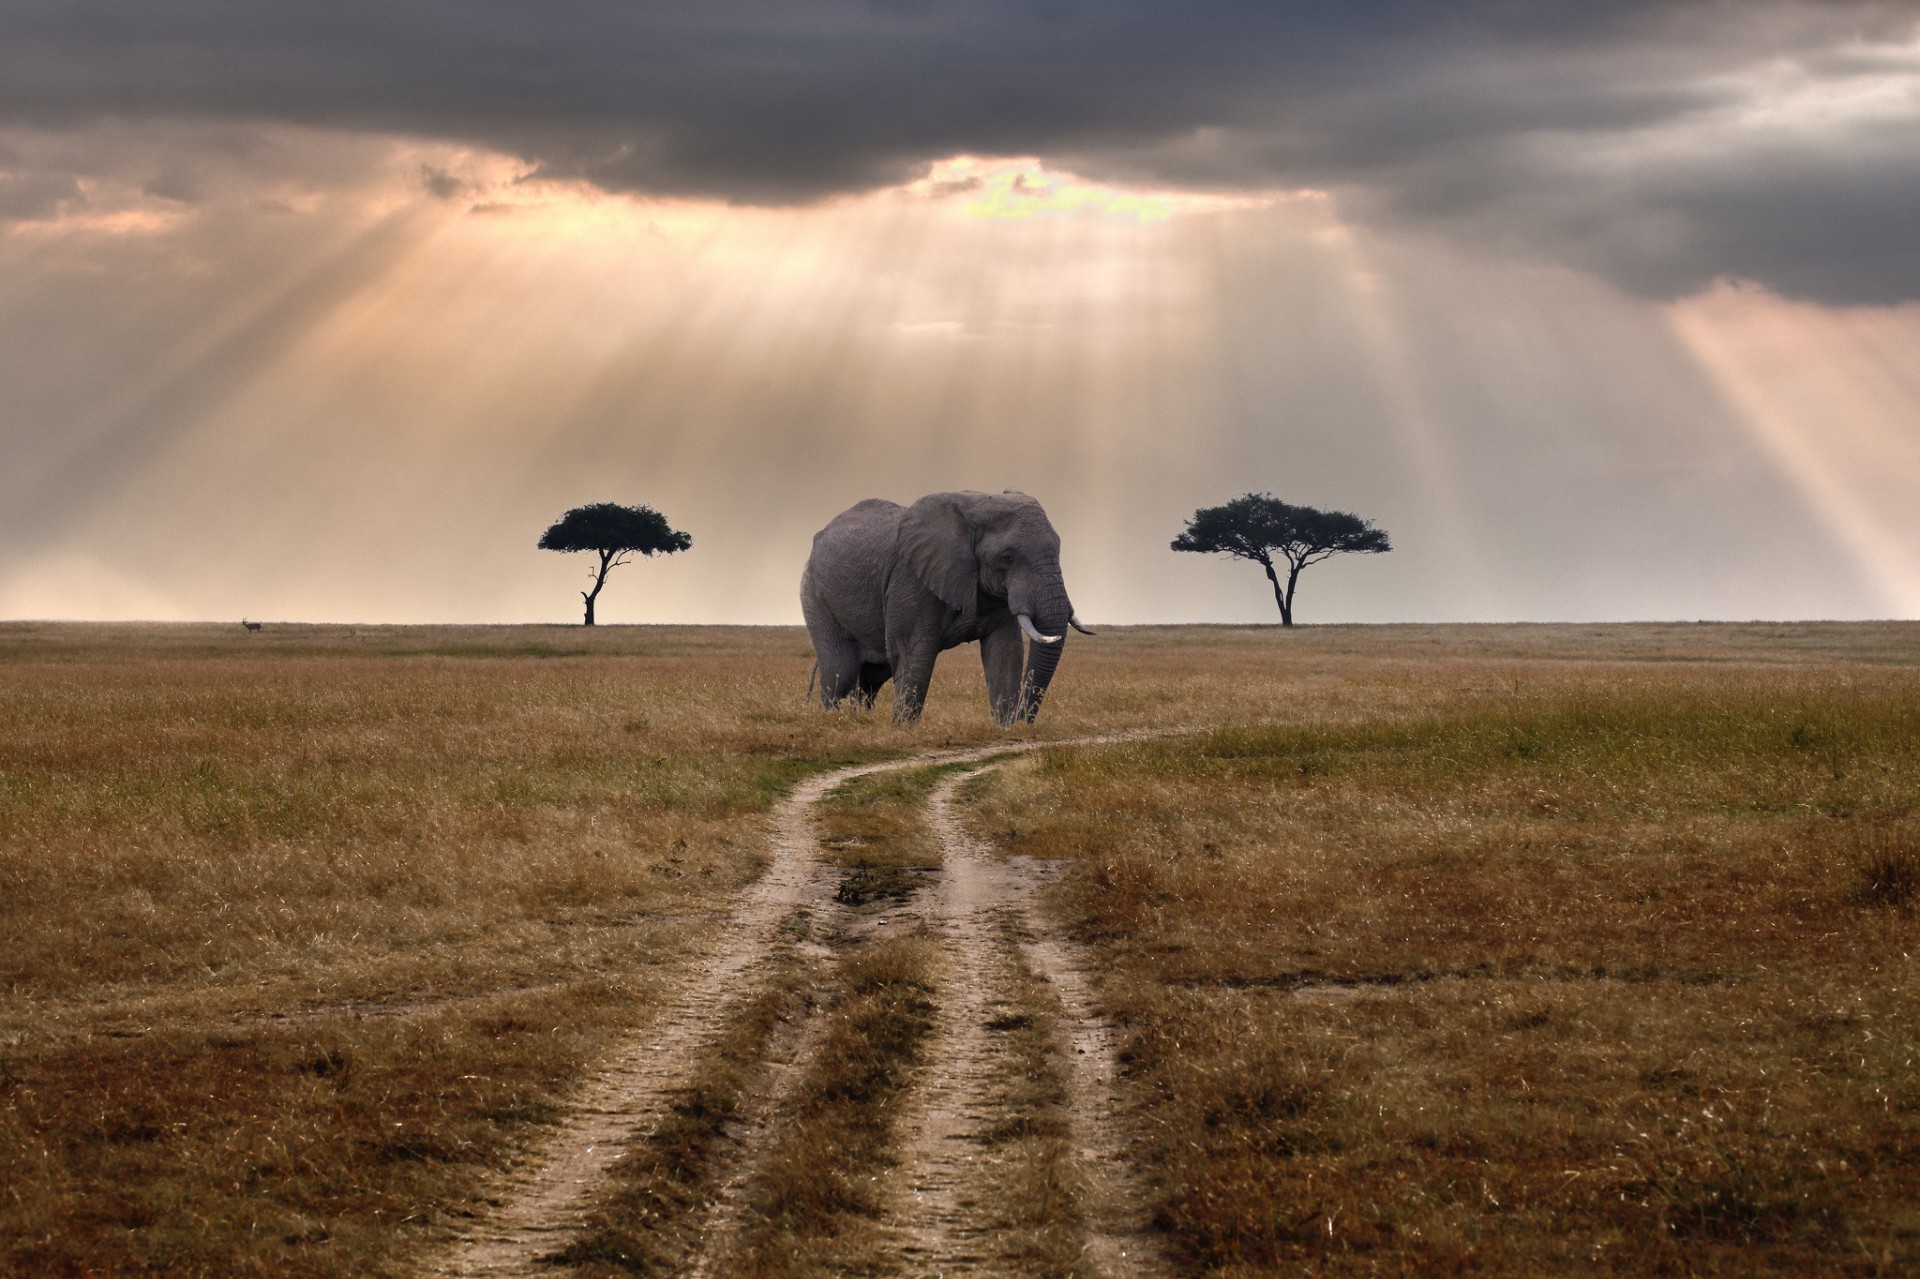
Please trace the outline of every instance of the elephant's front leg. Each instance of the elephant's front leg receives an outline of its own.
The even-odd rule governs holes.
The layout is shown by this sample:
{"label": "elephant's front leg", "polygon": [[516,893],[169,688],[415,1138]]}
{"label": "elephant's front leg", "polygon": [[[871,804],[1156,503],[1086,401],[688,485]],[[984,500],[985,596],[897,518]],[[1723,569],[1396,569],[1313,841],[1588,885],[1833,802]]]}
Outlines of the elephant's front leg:
{"label": "elephant's front leg", "polygon": [[939,651],[935,642],[910,642],[892,654],[894,689],[893,717],[896,724],[907,725],[916,722],[924,706],[930,686],[934,663]]}
{"label": "elephant's front leg", "polygon": [[906,725],[915,723],[923,710],[930,686],[933,666],[932,656],[928,656],[924,661],[910,660],[905,668],[896,673],[893,718],[897,724]]}
{"label": "elephant's front leg", "polygon": [[1007,623],[987,630],[980,638],[981,654],[990,702],[991,713],[996,723],[1004,726],[1012,723],[1019,708],[1024,657],[1022,635],[1009,614]]}

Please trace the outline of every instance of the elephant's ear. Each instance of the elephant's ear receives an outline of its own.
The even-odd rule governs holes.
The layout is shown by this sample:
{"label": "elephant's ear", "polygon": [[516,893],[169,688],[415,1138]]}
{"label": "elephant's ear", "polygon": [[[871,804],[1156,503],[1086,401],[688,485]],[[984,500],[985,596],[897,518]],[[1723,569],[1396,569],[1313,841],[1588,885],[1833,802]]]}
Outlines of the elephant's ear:
{"label": "elephant's ear", "polygon": [[900,547],[904,560],[935,595],[952,608],[965,615],[977,612],[979,566],[973,550],[973,530],[953,494],[932,494],[917,500],[903,515],[900,527]]}

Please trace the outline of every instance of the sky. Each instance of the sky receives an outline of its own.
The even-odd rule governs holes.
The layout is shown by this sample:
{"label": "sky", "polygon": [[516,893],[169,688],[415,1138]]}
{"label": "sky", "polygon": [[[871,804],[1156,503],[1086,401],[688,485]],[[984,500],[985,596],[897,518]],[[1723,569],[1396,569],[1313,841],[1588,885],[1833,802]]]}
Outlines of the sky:
{"label": "sky", "polygon": [[1920,4],[1834,0],[1343,0],[976,0],[619,0],[270,3],[259,0],[0,0],[0,618],[518,623],[577,620],[586,564],[534,545],[564,509],[593,501],[652,504],[694,537],[690,552],[617,569],[598,605],[601,622],[797,623],[799,575],[814,531],[859,498],[1016,487],[1041,499],[1059,532],[1073,602],[1089,622],[1274,621],[1274,601],[1257,567],[1169,551],[1193,510],[1251,491],[1365,516],[1392,535],[1391,554],[1335,558],[1303,575],[1297,617],[1328,622],[1920,617]]}

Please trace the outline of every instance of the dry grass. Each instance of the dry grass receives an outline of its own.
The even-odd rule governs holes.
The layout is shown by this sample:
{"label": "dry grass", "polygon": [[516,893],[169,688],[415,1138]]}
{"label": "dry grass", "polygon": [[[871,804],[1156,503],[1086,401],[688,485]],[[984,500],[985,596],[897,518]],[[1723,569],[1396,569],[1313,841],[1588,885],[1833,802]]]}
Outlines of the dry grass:
{"label": "dry grass", "polygon": [[[1029,971],[1010,920],[990,962],[996,995],[986,1027],[994,1038],[988,1104],[999,1120],[986,1128],[975,1158],[981,1221],[989,1231],[994,1262],[1006,1273],[1064,1279],[1083,1274],[1076,1177],[1069,1140],[1058,1001],[1049,985]],[[845,784],[828,795],[815,814],[823,852],[843,869],[837,901],[864,913],[889,911],[932,886],[942,853],[926,822],[924,804],[940,780],[953,772],[981,767],[975,762],[881,773]],[[871,1234],[863,1217],[861,1245],[797,1251],[798,1266],[772,1269],[775,1274],[839,1273],[849,1264],[891,1274],[900,1268],[887,1257],[887,1240]],[[782,1233],[813,1236],[838,1234],[832,1215],[812,1221],[803,1212],[780,1222]],[[950,964],[915,970],[920,980],[932,973],[934,1005],[956,997]],[[859,1211],[870,1216],[882,1205],[865,1198]],[[876,1166],[876,1145],[861,1167]]]}
{"label": "dry grass", "polygon": [[554,1263],[571,1266],[582,1279],[604,1276],[669,1274],[683,1271],[699,1253],[702,1241],[697,1233],[724,1173],[745,1109],[757,1090],[766,1088],[766,1060],[782,1029],[804,1021],[814,994],[805,963],[790,948],[775,957],[769,972],[758,974],[759,988],[705,1053],[664,1120],[613,1168],[613,1185],[578,1237],[553,1257]]}
{"label": "dry grass", "polygon": [[212,628],[0,627],[0,1012],[0,1272],[114,1273],[167,1265],[183,1273],[398,1274],[410,1253],[472,1207],[482,1176],[544,1120],[613,1037],[653,1015],[658,976],[683,965],[764,858],[761,822],[769,803],[806,771],[917,746],[880,717],[822,717],[804,704],[805,640],[794,632],[531,628],[364,630],[276,628],[253,638]]}
{"label": "dry grass", "polygon": [[[1129,1026],[1128,1068],[1145,1101],[1148,1163],[1163,1171],[1161,1218],[1196,1273],[1905,1273],[1920,1263],[1920,980],[1910,878],[1920,821],[1920,671],[1879,649],[1760,668],[1743,662],[1482,664],[1471,651],[1422,665],[1370,664],[1277,723],[1098,751],[1053,752],[987,781],[977,821],[1011,850],[1072,861],[1056,911],[1104,956],[1107,1000]],[[1350,690],[1371,687],[1374,712],[1350,714]]]}
{"label": "dry grass", "polygon": [[[1064,1278],[1083,1273],[1068,1128],[1058,1004],[1049,986],[1026,969],[1015,936],[1008,932],[992,957],[997,998],[986,1026],[996,1039],[989,1105],[999,1119],[984,1132],[975,1157],[983,1219],[994,1234],[980,1245],[1006,1273]],[[852,909],[852,920],[896,908],[932,885],[942,856],[925,818],[927,795],[951,772],[979,768],[977,761],[878,774],[839,786],[813,811],[823,852],[843,869],[836,901]],[[759,1256],[782,1258],[768,1273],[841,1273],[849,1265],[893,1273],[884,1242],[865,1228],[882,1205],[871,1196],[860,1201],[861,1246],[765,1250]],[[947,963],[925,968],[924,952],[914,975],[923,982],[931,973],[933,1005],[956,997]],[[838,1233],[801,1213],[780,1222],[782,1233]],[[872,1171],[884,1145],[873,1145],[855,1165]]]}
{"label": "dry grass", "polygon": [[877,1192],[877,1175],[890,1164],[892,1138],[903,1099],[934,1021],[933,974],[938,962],[933,940],[916,934],[862,942],[847,949],[832,972],[822,1042],[757,1173],[753,1224],[740,1250],[723,1265],[724,1273],[744,1279],[797,1279],[883,1271],[887,1242],[879,1228],[885,1205]]}
{"label": "dry grass", "polygon": [[1084,1189],[1070,1143],[1064,1054],[1070,1051],[1061,1027],[1059,1001],[1051,986],[1034,974],[1010,938],[1005,959],[1013,969],[1004,985],[1005,999],[986,1026],[1000,1042],[992,1105],[1001,1119],[985,1133],[979,1159],[983,1174],[980,1200],[1007,1271],[1036,1279],[1074,1279],[1087,1273],[1081,1235],[1080,1205]]}
{"label": "dry grass", "polygon": [[[948,654],[920,729],[808,707],[804,634],[741,628],[235,628],[3,625],[0,641],[0,1273],[398,1274],[474,1202],[482,1178],[556,1111],[588,1062],[637,1025],[762,863],[765,809],[806,771],[914,750],[1142,728],[1208,729],[1187,745],[1055,756],[988,787],[984,826],[1023,850],[1073,858],[1075,891],[1055,904],[1107,957],[1167,1184],[1166,1217],[1189,1260],[1223,1274],[1296,1268],[1734,1270],[1910,1266],[1914,1247],[1913,773],[1919,627],[1138,628],[1074,642],[1037,728],[994,730],[971,654]],[[897,956],[859,950],[828,998],[848,1060],[893,1062],[864,1083],[825,1081],[772,1219],[859,1226],[858,1173],[820,1204],[810,1157],[854,1171],[884,1157],[887,1110],[923,990],[908,938]],[[846,862],[920,863],[902,796],[823,817]],[[801,1225],[759,1249],[769,1273],[829,1265],[838,1237]]]}
{"label": "dry grass", "polygon": [[843,869],[835,900],[848,907],[899,905],[930,884],[941,860],[939,847],[925,823],[921,807],[928,793],[949,768],[936,767],[888,772],[853,780],[834,789],[813,810],[816,836],[825,859]]}

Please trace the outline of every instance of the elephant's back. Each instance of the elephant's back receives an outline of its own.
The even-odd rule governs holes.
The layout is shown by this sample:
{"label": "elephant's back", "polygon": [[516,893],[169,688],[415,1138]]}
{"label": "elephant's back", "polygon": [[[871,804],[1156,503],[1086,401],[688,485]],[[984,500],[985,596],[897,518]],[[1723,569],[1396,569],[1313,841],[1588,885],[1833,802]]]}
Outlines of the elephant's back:
{"label": "elephant's back", "polygon": [[899,504],[886,499],[868,498],[860,501],[838,515],[822,530],[823,534],[839,526],[862,527],[871,524],[895,525],[906,508]]}
{"label": "elephant's back", "polygon": [[839,561],[876,562],[890,555],[897,541],[900,520],[906,508],[884,499],[870,498],[861,501],[839,514],[814,536],[810,565]]}
{"label": "elephant's back", "polygon": [[844,511],[814,536],[812,551],[802,577],[802,607],[810,626],[829,626],[857,640],[870,661],[885,652],[884,592],[897,547],[904,507],[882,499],[867,499]]}

